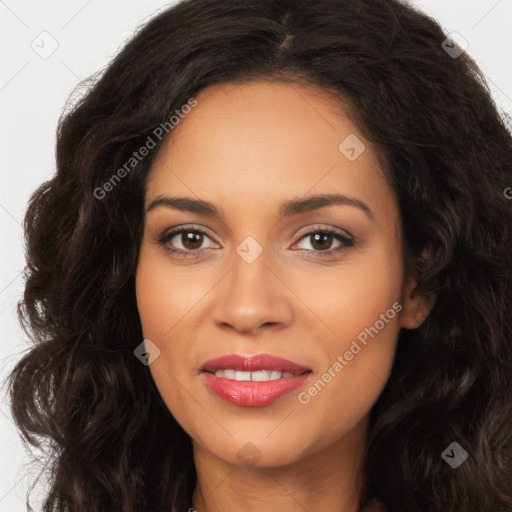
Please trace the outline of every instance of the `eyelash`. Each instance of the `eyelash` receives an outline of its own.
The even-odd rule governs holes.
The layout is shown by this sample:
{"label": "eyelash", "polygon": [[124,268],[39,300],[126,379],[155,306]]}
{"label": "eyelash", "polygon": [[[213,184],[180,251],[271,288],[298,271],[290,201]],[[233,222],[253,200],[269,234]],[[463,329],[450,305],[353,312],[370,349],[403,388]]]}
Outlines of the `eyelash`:
{"label": "eyelash", "polygon": [[[327,234],[331,235],[343,244],[334,250],[330,249],[326,251],[301,249],[309,252],[313,252],[322,257],[331,256],[335,253],[342,252],[355,245],[355,238],[350,238],[331,228],[327,228],[317,229],[319,228],[302,233],[301,233],[297,243],[306,238],[315,234]],[[195,255],[191,257],[197,257],[197,254],[206,249],[186,250],[176,249],[166,246],[167,242],[177,235],[185,232],[190,233],[190,232],[203,235],[211,239],[203,230],[197,229],[193,226],[185,226],[170,231],[157,238],[157,242],[170,254],[174,255],[181,258],[188,258],[187,254]]]}

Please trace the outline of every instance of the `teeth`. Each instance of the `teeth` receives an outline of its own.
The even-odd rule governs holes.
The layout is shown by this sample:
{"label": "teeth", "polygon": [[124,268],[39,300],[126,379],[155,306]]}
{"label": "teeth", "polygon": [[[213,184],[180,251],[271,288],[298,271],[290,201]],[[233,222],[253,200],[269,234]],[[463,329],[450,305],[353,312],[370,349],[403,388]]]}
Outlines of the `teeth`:
{"label": "teeth", "polygon": [[283,378],[289,378],[299,374],[300,373],[295,374],[291,372],[283,372],[275,370],[270,370],[252,371],[254,372],[228,369],[220,369],[215,371],[215,377],[222,377],[238,381],[251,381],[262,382],[280,379]]}
{"label": "teeth", "polygon": [[[257,371],[251,372],[251,380],[254,381],[266,381],[270,380],[271,376],[271,372],[266,370],[261,370],[263,371]],[[281,372],[276,372],[279,373]]]}
{"label": "teeth", "polygon": [[237,370],[235,374],[235,376],[234,380],[241,381],[250,381],[251,379],[251,372],[247,371],[239,371]]}
{"label": "teeth", "polygon": [[220,370],[224,372],[224,375],[222,375],[226,378],[233,379],[235,379],[236,371],[231,369],[228,369],[224,370]]}

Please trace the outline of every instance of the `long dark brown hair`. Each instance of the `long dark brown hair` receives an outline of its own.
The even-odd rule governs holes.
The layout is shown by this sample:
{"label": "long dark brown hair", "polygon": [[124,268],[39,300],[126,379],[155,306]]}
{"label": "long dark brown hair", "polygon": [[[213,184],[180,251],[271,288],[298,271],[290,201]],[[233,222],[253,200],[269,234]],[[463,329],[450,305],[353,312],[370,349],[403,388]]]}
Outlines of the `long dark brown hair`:
{"label": "long dark brown hair", "polygon": [[[57,172],[31,196],[24,223],[27,259],[25,292],[17,308],[23,327],[33,344],[8,377],[13,417],[26,442],[47,447],[51,484],[44,502],[44,512],[140,512],[187,511],[196,480],[190,439],[173,417],[160,396],[148,369],[133,354],[143,338],[135,297],[134,278],[142,232],[145,178],[164,137],[158,129],[203,89],[211,84],[267,78],[319,86],[350,106],[351,119],[365,137],[377,146],[388,178],[397,193],[403,225],[405,258],[418,274],[419,291],[435,298],[435,305],[421,328],[400,331],[392,374],[371,413],[366,458],[367,487],[365,501],[378,496],[389,512],[512,512],[512,189],[512,138],[478,66],[465,51],[458,55],[437,22],[408,4],[393,0],[186,0],[159,14],[140,29],[60,121],[57,136]],[[467,452],[469,458],[454,469],[442,454],[455,442]],[[156,147],[134,164],[132,154],[146,144],[150,136]]]}

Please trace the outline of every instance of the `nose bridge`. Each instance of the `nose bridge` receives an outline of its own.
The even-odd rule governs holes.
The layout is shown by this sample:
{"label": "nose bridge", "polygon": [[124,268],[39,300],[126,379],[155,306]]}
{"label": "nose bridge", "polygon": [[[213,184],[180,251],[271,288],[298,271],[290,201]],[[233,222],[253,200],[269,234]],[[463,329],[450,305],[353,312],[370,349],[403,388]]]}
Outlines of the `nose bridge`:
{"label": "nose bridge", "polygon": [[247,236],[235,248],[232,258],[232,271],[229,279],[230,287],[230,293],[236,296],[237,300],[241,307],[249,310],[258,308],[262,313],[264,304],[270,302],[270,294],[277,291],[275,286],[271,287],[270,284],[272,273],[269,268],[270,259],[272,259],[271,250],[268,243],[264,248],[263,243],[258,242],[254,236]]}
{"label": "nose bridge", "polygon": [[228,324],[237,330],[248,331],[255,329],[264,324],[277,324],[286,323],[291,317],[290,306],[287,302],[282,283],[276,277],[271,263],[274,259],[271,249],[271,244],[266,244],[266,247],[253,236],[247,236],[234,249],[230,262],[231,269],[217,299],[215,309],[214,320],[220,324]]}

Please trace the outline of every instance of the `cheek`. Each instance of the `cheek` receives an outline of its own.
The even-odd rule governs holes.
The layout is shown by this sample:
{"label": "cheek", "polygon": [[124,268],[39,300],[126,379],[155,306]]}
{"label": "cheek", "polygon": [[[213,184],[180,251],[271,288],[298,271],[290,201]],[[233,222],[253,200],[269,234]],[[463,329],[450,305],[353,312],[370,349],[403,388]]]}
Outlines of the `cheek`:
{"label": "cheek", "polygon": [[179,268],[173,268],[166,259],[165,255],[159,254],[151,248],[147,249],[142,247],[136,277],[136,296],[138,309],[145,337],[163,342],[169,339],[173,339],[173,334],[180,329],[180,324],[185,318],[188,312],[197,304],[208,289],[208,283],[201,284],[201,280],[194,280],[190,273]]}
{"label": "cheek", "polygon": [[315,292],[309,296],[311,309],[318,312],[323,325],[330,327],[328,334],[324,327],[321,345],[324,353],[323,366],[311,384],[302,395],[300,401],[309,411],[309,415],[314,421],[326,426],[326,436],[329,428],[333,429],[332,433],[351,428],[357,420],[366,415],[380,395],[390,374],[393,362],[399,330],[399,313],[401,309],[402,264],[396,247],[384,244],[376,244],[374,249],[365,251],[363,256],[354,259],[335,271],[331,268],[323,275],[317,272],[315,276],[315,288],[312,281],[303,283]]}
{"label": "cheek", "polygon": [[[310,313],[305,313],[304,318],[309,318],[310,327],[314,322],[318,324],[318,335],[331,357],[348,350],[351,340],[378,322],[384,339],[388,334],[392,337],[398,333],[398,314],[392,306],[400,301],[402,284],[402,266],[401,257],[396,247],[381,240],[361,251],[348,254],[346,259],[336,266],[317,266],[314,272],[309,269],[299,267],[289,268],[287,279],[295,284],[294,289],[298,297],[304,297],[303,301]],[[382,327],[381,316],[391,309],[387,319],[392,318]]]}
{"label": "cheek", "polygon": [[187,413],[185,405],[190,398],[181,384],[186,381],[182,372],[193,367],[193,362],[188,360],[190,352],[186,347],[188,339],[180,328],[188,312],[198,300],[186,284],[179,271],[171,272],[169,266],[160,255],[156,255],[150,250],[142,248],[137,269],[136,280],[136,297],[144,338],[149,339],[159,347],[160,355],[149,365],[149,370],[156,386],[169,411],[176,417],[183,420],[183,415]]}
{"label": "cheek", "polygon": [[179,371],[186,367],[189,368],[194,365],[190,359],[190,350],[187,350],[188,339],[182,327],[186,321],[188,314],[201,297],[201,291],[186,285],[191,276],[185,278],[184,273],[176,270],[171,273],[171,266],[165,263],[165,258],[148,250],[142,248],[136,275],[136,299],[144,337],[157,345],[160,351],[160,355],[149,367],[158,388],[163,391],[161,383],[165,383],[166,393],[175,388],[177,383],[172,379],[171,375],[179,379]]}

